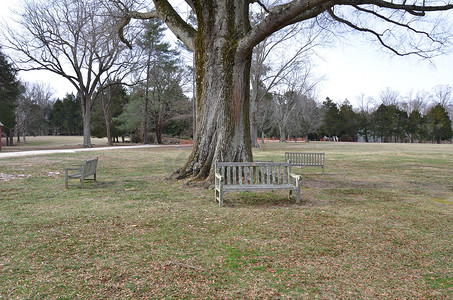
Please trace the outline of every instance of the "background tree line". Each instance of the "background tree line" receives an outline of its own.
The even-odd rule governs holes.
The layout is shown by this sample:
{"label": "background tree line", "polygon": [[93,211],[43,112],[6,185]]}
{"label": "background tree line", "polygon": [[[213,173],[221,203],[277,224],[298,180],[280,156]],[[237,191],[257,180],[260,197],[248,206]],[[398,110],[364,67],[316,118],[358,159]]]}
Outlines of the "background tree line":
{"label": "background tree line", "polygon": [[334,136],[338,137],[340,141],[391,142],[430,142],[439,143],[451,139],[453,135],[452,127],[453,113],[453,105],[451,96],[452,88],[448,86],[437,86],[432,93],[420,92],[416,94],[410,94],[405,97],[400,97],[398,92],[388,89],[381,91],[380,102],[370,98],[365,100],[362,96],[359,108],[355,108],[346,100],[338,105],[328,98],[322,103],[323,118],[322,125],[318,131],[319,135],[330,138]]}
{"label": "background tree line", "polygon": [[[423,142],[439,143],[450,140],[453,136],[452,126],[453,112],[451,100],[445,101],[436,100],[435,94],[422,93],[426,98],[411,99],[407,98],[392,102],[377,102],[372,99],[362,102],[359,107],[355,107],[347,100],[339,104],[328,98],[321,103],[308,94],[291,91],[286,91],[282,93],[270,93],[262,100],[261,109],[257,111],[257,122],[263,143],[265,137],[279,138],[283,142],[287,139],[304,137],[308,140],[318,140],[323,139],[353,142],[408,142],[412,143]],[[451,87],[443,86],[435,89],[451,90]]]}
{"label": "background tree line", "polygon": [[[316,140],[336,137],[341,141],[392,142],[428,142],[441,143],[452,138],[452,123],[453,109],[452,96],[453,88],[449,86],[436,86],[432,93],[420,92],[402,96],[396,91],[386,89],[381,92],[379,100],[361,97],[359,107],[353,107],[348,100],[338,104],[328,98],[321,103],[316,100],[312,83],[307,82],[308,70],[300,77],[301,66],[285,74],[285,84],[274,85],[280,89],[275,93],[266,87],[266,81],[259,81],[256,87],[262,95],[257,102],[258,107],[254,113],[256,130],[263,141],[265,137],[279,137],[281,142],[290,137]],[[182,71],[178,66],[178,52],[170,48],[168,43],[162,41],[162,23],[150,21],[143,25],[149,29],[142,35],[148,39],[155,38],[154,45],[159,47],[153,50],[156,58],[146,60],[143,69],[137,69],[136,77],[142,77],[134,87],[128,87],[118,82],[98,93],[99,97],[93,104],[91,131],[94,137],[107,137],[107,123],[113,140],[118,142],[128,135],[135,142],[145,142],[146,137],[145,132],[154,132],[155,138],[149,137],[148,142],[162,143],[162,134],[190,138],[192,134],[192,104],[183,91]],[[15,77],[15,72],[2,53],[3,79],[9,73],[10,84],[9,89],[1,89],[4,96],[0,102],[0,112],[8,140],[12,145],[12,136],[22,137],[25,143],[27,135],[83,135],[83,121],[80,97],[69,93],[62,99],[53,100],[53,93],[50,87],[42,83],[22,84]],[[272,70],[272,66],[265,66],[266,74]],[[15,101],[5,101],[15,95]]]}
{"label": "background tree line", "polygon": [[[141,58],[134,62],[123,62],[129,70],[127,79],[115,77],[98,84],[89,103],[90,119],[90,136],[108,137],[110,145],[115,141],[124,140],[124,136],[130,136],[134,142],[163,142],[163,135],[191,137],[192,131],[192,105],[184,90],[190,76],[179,58],[179,52],[164,40],[164,27],[162,22],[157,20],[142,21],[140,33],[137,42],[139,49],[134,53]],[[27,135],[84,135],[84,125],[87,117],[82,115],[87,112],[83,105],[83,94],[68,94],[62,99],[54,100],[53,92],[49,86],[40,83],[29,84],[20,82],[16,77],[17,72],[2,51],[1,54],[2,71],[10,76],[2,76],[2,91],[5,95],[0,102],[0,118],[5,126],[3,131],[8,137],[8,144],[13,144],[12,136],[22,137],[25,143]],[[155,133],[155,138],[148,137],[149,132]],[[6,80],[10,87],[3,84]]]}
{"label": "background tree line", "polygon": [[[147,143],[154,141],[162,144],[162,134],[190,137],[192,133],[192,103],[187,96],[186,86],[192,77],[181,60],[181,53],[164,40],[165,34],[163,22],[155,18],[137,23],[133,31],[136,36],[134,50],[125,52],[125,47],[118,40],[116,23],[102,17],[112,15],[111,9],[91,1],[74,3],[65,1],[65,6],[53,1],[48,4],[26,5],[21,16],[21,25],[32,24],[25,35],[15,35],[14,41],[10,39],[10,48],[26,56],[17,60],[23,65],[31,64],[28,69],[45,69],[64,76],[77,87],[77,95],[69,94],[53,103],[51,89],[42,84],[20,84],[15,77],[15,70],[9,65],[11,76],[10,96],[4,98],[1,112],[6,134],[11,138],[13,135],[22,136],[44,134],[84,135],[108,138],[110,144],[126,135],[132,136],[132,141]],[[398,93],[387,89],[382,92],[380,101],[362,100],[360,109],[355,108],[347,101],[337,104],[329,98],[320,104],[316,99],[316,83],[320,80],[312,76],[311,56],[315,48],[326,43],[329,33],[309,22],[290,26],[267,38],[255,48],[251,66],[250,119],[253,146],[257,146],[257,137],[278,136],[282,142],[288,137],[304,137],[314,139],[338,137],[341,141],[369,141],[396,142],[409,141],[413,142],[428,141],[440,142],[451,138],[451,87],[438,87],[431,96],[424,93],[407,96],[408,100],[400,98]],[[59,54],[65,53],[74,70],[65,70]],[[263,11],[253,16],[252,22],[259,23],[265,15]],[[57,47],[72,45],[73,56],[67,54],[67,49]],[[36,44],[25,46],[31,37],[35,37]],[[71,60],[79,55],[83,62],[79,64]],[[86,77],[86,70],[90,70],[94,78]],[[84,145],[89,146],[89,137],[84,137]],[[151,132],[155,133],[155,139],[147,134]],[[55,42],[54,47],[46,47]],[[87,60],[88,55],[95,59]],[[66,6],[74,8],[69,11]],[[86,20],[91,22],[88,27]]]}

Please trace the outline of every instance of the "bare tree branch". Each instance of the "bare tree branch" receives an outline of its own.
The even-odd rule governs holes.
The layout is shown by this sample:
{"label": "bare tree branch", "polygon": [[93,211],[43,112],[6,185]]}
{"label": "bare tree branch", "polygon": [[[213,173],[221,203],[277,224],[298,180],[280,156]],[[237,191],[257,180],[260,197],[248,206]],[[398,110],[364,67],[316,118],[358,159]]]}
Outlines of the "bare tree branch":
{"label": "bare tree branch", "polygon": [[192,10],[195,10],[195,4],[193,0],[185,0],[186,3],[190,6]]}
{"label": "bare tree branch", "polygon": [[[181,17],[167,0],[155,0],[156,9],[146,12],[141,12],[129,10],[126,5],[119,0],[114,0],[118,7],[123,6],[123,14],[122,21],[119,28],[120,39],[131,49],[131,45],[124,36],[124,28],[130,23],[131,19],[144,19],[159,18],[164,21],[170,30],[174,33],[176,37],[184,43],[189,49],[193,51],[195,50],[194,41],[196,34],[196,30],[181,18]],[[191,6],[192,8],[193,2]]]}
{"label": "bare tree branch", "polygon": [[417,51],[404,52],[400,52],[398,51],[393,47],[387,44],[383,39],[384,33],[377,33],[376,31],[366,28],[360,27],[347,20],[343,19],[336,15],[335,14],[331,8],[330,7],[327,11],[333,19],[348,26],[353,29],[357,31],[369,33],[375,36],[382,46],[386,48],[395,54],[399,56],[405,56],[414,54],[428,58],[422,53],[425,53],[421,50]]}
{"label": "bare tree branch", "polygon": [[[271,34],[289,25],[316,17],[326,11],[333,11],[332,8],[337,5],[359,6],[364,5],[369,5],[384,9],[387,8],[396,11],[405,12],[415,16],[424,16],[426,12],[453,10],[453,3],[448,3],[444,5],[440,5],[426,6],[424,0],[421,5],[413,4],[406,4],[406,0],[399,3],[391,1],[377,0],[363,0],[359,1],[353,0],[316,0],[312,1],[302,0],[294,0],[287,3],[270,8],[268,15],[243,38],[240,42],[240,47],[244,49],[244,53],[255,46]],[[374,34],[382,44],[396,54],[401,55],[400,53],[385,43],[381,36],[371,29],[362,28],[335,15],[335,20],[347,25],[353,29]],[[424,50],[418,49],[410,53],[420,55]],[[399,23],[393,20],[391,24]],[[417,33],[425,34],[424,33],[415,31]],[[363,8],[362,12],[367,12]],[[387,20],[381,19],[387,22]]]}
{"label": "bare tree branch", "polygon": [[424,35],[429,39],[430,39],[434,42],[435,40],[426,32],[418,30],[404,23],[395,21],[376,12],[372,10],[367,9],[360,7],[357,5],[353,5],[353,7],[360,11],[371,14],[387,22],[407,29],[415,33]]}
{"label": "bare tree branch", "polygon": [[258,0],[251,0],[251,3],[258,3],[262,8],[265,12],[270,13],[269,9],[260,1]]}

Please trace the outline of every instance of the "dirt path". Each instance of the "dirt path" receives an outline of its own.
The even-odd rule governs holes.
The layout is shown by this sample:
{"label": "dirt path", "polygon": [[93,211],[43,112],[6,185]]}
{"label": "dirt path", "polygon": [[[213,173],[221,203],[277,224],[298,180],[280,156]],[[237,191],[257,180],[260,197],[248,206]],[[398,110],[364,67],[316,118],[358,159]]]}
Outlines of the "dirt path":
{"label": "dirt path", "polygon": [[0,159],[5,158],[13,157],[28,156],[40,155],[56,153],[72,153],[86,151],[91,151],[114,150],[119,149],[142,148],[149,148],[172,147],[170,148],[178,147],[182,147],[179,145],[138,145],[136,146],[121,146],[105,147],[87,148],[65,149],[40,150],[23,151],[11,152],[0,152]]}

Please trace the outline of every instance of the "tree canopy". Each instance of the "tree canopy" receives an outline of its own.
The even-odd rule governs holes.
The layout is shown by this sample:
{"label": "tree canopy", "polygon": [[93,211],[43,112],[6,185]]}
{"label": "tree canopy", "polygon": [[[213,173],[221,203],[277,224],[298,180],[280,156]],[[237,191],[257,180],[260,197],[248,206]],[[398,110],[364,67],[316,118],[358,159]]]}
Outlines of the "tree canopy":
{"label": "tree canopy", "polygon": [[[123,11],[120,33],[122,40],[128,43],[125,29],[132,19],[144,19],[159,18],[164,21],[170,30],[190,49],[195,52],[197,117],[197,131],[193,151],[187,162],[177,173],[179,177],[193,176],[198,179],[213,178],[213,166],[216,161],[253,161],[251,146],[250,121],[250,68],[253,48],[272,34],[292,24],[317,19],[316,25],[339,33],[346,28],[371,36],[385,48],[398,55],[418,55],[422,57],[430,57],[440,53],[449,42],[450,32],[443,30],[439,23],[418,22],[432,12],[453,9],[453,2],[419,0],[408,2],[404,0],[399,1],[369,0],[354,1],[350,0],[317,0],[311,1],[305,0],[277,1],[271,4],[253,0],[184,0],[195,18],[194,22],[188,22],[168,0],[153,0],[154,6],[141,9],[137,5],[141,3],[115,0],[117,7]],[[265,11],[265,16],[259,21],[252,24],[250,18],[251,10],[260,8]]]}

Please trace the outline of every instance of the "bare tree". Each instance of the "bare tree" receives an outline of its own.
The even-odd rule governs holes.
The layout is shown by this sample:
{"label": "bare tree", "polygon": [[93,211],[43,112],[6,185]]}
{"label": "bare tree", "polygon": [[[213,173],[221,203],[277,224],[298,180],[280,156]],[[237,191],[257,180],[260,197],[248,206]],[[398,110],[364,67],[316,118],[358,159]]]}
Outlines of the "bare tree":
{"label": "bare tree", "polygon": [[448,85],[441,85],[434,87],[434,101],[444,107],[448,113],[452,123],[452,128],[453,126],[453,87]]}
{"label": "bare tree", "polygon": [[26,143],[26,135],[32,134],[35,135],[47,135],[49,130],[48,125],[52,102],[54,95],[53,91],[48,84],[40,83],[25,83],[23,87],[25,92],[19,97],[17,109],[16,110],[16,132],[19,143],[20,139],[20,135],[22,134],[24,143]]}
{"label": "bare tree", "polygon": [[[297,73],[306,68],[311,56],[314,52],[315,48],[327,43],[325,31],[311,22],[299,23],[284,29],[274,35],[267,38],[255,47],[253,53],[251,72],[251,109],[250,114],[252,147],[258,147],[257,138],[257,118],[256,116],[258,108],[263,109],[263,103],[261,103],[266,94],[283,82],[285,78],[293,76],[290,73]],[[256,18],[259,20],[265,17],[265,13],[263,10]]]}
{"label": "bare tree", "polygon": [[423,113],[428,103],[428,101],[431,96],[426,91],[420,90],[422,91],[413,92],[415,91],[410,91],[405,98],[405,100],[400,103],[401,108],[407,112],[409,114],[410,114],[414,111],[419,111],[417,112]]}
{"label": "bare tree", "polygon": [[433,99],[436,103],[441,105],[447,108],[448,107],[452,105],[453,105],[453,97],[452,99],[453,93],[453,87],[448,85],[439,85],[435,87],[434,87],[433,91],[434,93],[434,97]]}
{"label": "bare tree", "polygon": [[273,95],[268,92],[265,97],[261,98],[256,110],[255,117],[254,115],[257,129],[261,134],[261,142],[264,143],[265,135],[264,137],[264,132],[270,128],[275,125],[275,118],[273,118],[274,114]]}
{"label": "bare tree", "polygon": [[380,97],[381,103],[387,106],[392,105],[398,105],[398,104],[400,100],[400,96],[399,92],[388,87],[386,88],[380,92]]}
{"label": "bare tree", "polygon": [[24,2],[24,6],[17,22],[21,29],[11,28],[7,29],[6,37],[10,48],[18,54],[16,61],[20,66],[21,70],[47,70],[62,76],[68,80],[77,90],[82,102],[82,112],[84,124],[84,134],[83,147],[92,147],[90,130],[91,110],[99,86],[107,80],[106,71],[115,69],[120,70],[124,68],[123,64],[118,63],[118,59],[125,47],[120,41],[118,35],[118,25],[99,2],[94,0],[51,0],[46,2],[40,1],[30,1]]}
{"label": "bare tree", "polygon": [[280,132],[280,142],[285,142],[287,134],[292,130],[288,126],[296,127],[293,120],[301,117],[296,114],[301,113],[301,108],[303,108],[303,102],[307,96],[313,92],[316,84],[310,81],[310,68],[306,68],[305,70],[299,70],[299,73],[295,73],[287,74],[287,77],[283,80],[285,84],[280,86],[284,86],[284,90],[278,94],[274,94],[274,113],[275,121],[278,125]]}
{"label": "bare tree", "polygon": [[316,101],[312,95],[309,94],[305,95],[301,95],[298,104],[298,111],[297,116],[294,120],[297,133],[305,137],[307,142],[309,141],[308,135],[317,131],[321,127],[322,123],[322,111],[319,104]]}
{"label": "bare tree", "polygon": [[[260,1],[250,0],[184,0],[196,18],[196,26],[189,25],[168,0],[153,0],[154,6],[145,12],[120,0],[114,0],[123,11],[122,28],[126,27],[133,18],[138,19],[160,18],[165,22],[171,31],[195,53],[197,109],[197,138],[194,142],[193,150],[186,163],[178,172],[179,177],[193,176],[200,179],[213,178],[213,166],[215,161],[252,161],[250,122],[250,70],[253,48],[272,34],[288,26],[301,22],[322,18],[327,18],[339,26],[324,28],[337,32],[344,27],[367,34],[375,39],[385,48],[398,55],[414,54],[423,57],[429,57],[440,52],[447,42],[447,38],[450,33],[442,31],[438,23],[432,23],[431,28],[426,27],[427,23],[420,23],[415,22],[430,12],[453,9],[453,4],[439,1],[429,2],[418,0],[410,2],[403,0],[392,1],[378,0],[349,1],[313,0],[281,0],[274,5],[264,6]],[[251,9],[256,9],[261,6],[267,15],[258,23],[251,25],[249,17]],[[126,40],[122,29],[120,35]]]}

